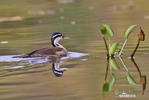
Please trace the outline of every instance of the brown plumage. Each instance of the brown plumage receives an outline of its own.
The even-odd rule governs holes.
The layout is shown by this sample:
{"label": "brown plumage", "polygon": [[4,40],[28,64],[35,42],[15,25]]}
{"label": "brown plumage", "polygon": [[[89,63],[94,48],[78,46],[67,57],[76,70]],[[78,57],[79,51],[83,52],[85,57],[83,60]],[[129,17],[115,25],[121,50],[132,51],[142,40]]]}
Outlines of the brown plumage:
{"label": "brown plumage", "polygon": [[53,47],[48,47],[46,48],[41,48],[33,51],[29,53],[25,54],[21,56],[17,56],[20,57],[24,57],[22,58],[31,57],[38,57],[51,56],[55,55],[63,57],[63,56],[67,56],[67,52],[62,49],[63,48]]}

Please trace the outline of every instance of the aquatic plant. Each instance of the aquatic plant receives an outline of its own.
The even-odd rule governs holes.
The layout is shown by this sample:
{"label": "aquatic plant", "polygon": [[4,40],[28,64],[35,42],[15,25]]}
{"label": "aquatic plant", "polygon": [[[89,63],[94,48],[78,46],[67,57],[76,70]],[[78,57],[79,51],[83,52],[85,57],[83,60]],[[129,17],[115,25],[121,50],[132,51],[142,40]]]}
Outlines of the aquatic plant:
{"label": "aquatic plant", "polygon": [[[114,35],[114,32],[110,26],[106,24],[103,24],[99,25],[99,30],[100,28],[101,35],[104,41],[106,50],[107,52],[107,66],[105,74],[105,79],[104,83],[102,87],[102,96],[104,97],[107,93],[111,91],[114,84],[115,84],[116,78],[113,72],[112,73],[112,69],[116,70],[120,70],[120,68],[115,59],[114,53],[115,55],[116,53],[116,51],[119,45],[119,43],[117,42],[111,43],[111,40]],[[127,80],[129,84],[133,85],[137,85],[137,83],[134,79],[132,75],[130,73],[124,62],[122,57],[121,56],[125,46],[128,40],[128,38],[132,32],[137,26],[138,25],[132,25],[127,28],[129,29],[126,29],[124,33],[124,37],[126,38],[119,52],[118,51],[118,56],[117,56],[120,60],[126,72],[125,74],[126,80]],[[144,32],[140,26],[140,33],[138,35],[138,42],[136,47],[131,55],[131,60],[134,62],[133,57],[135,55],[135,51],[136,53],[138,46],[139,48],[140,41],[144,41],[145,40],[145,36]],[[138,70],[140,77],[140,83],[142,84],[143,92],[143,94],[146,87],[146,77],[145,75],[141,75],[141,73],[137,65],[135,64],[137,63],[134,63],[137,69],[138,69]],[[109,79],[108,77],[109,74]],[[110,71],[110,75],[109,73]]]}
{"label": "aquatic plant", "polygon": [[104,41],[107,52],[107,57],[112,57],[118,46],[118,43],[117,42],[113,43],[112,47],[110,41],[108,45],[105,37],[107,34],[108,36],[109,42],[110,40],[114,35],[114,33],[112,29],[109,25],[105,24],[100,24],[102,25],[99,25],[100,30]]}
{"label": "aquatic plant", "polygon": [[131,55],[131,57],[132,59],[135,54],[139,46],[140,42],[140,41],[144,41],[145,40],[145,36],[144,32],[140,26],[140,33],[138,35],[138,42],[136,46],[136,47]]}
{"label": "aquatic plant", "polygon": [[129,26],[129,27],[124,33],[124,37],[126,38],[121,49],[119,53],[119,56],[121,56],[123,50],[127,42],[129,36],[132,32],[137,26],[138,25],[133,25]]}
{"label": "aquatic plant", "polygon": [[[113,43],[111,47],[111,39],[114,35],[114,32],[110,26],[106,24],[102,24],[100,25],[99,26],[100,32],[105,44],[106,49],[107,53],[107,57],[112,57],[114,54],[119,45],[119,43],[117,42]],[[125,40],[119,52],[118,56],[121,56],[125,46],[126,46],[126,44],[128,40],[128,38],[133,31],[137,26],[138,25],[133,25],[129,26],[125,31],[124,34]],[[136,47],[131,55],[131,57],[132,59],[135,54],[135,51],[136,53],[138,46],[139,48],[140,41],[144,41],[145,39],[145,35],[143,30],[140,26],[140,33],[138,35],[138,42]],[[107,41],[108,39],[109,40],[108,42],[110,43],[107,43]],[[106,37],[107,35],[107,39],[106,41]]]}

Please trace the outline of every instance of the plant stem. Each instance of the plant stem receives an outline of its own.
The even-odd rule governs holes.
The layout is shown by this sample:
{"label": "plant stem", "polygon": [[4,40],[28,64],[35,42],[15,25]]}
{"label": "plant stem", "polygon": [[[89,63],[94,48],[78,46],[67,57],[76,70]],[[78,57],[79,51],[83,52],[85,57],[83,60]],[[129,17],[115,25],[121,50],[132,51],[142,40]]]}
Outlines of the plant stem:
{"label": "plant stem", "polygon": [[126,71],[128,72],[128,69],[124,63],[123,59],[119,56],[119,58],[121,61]]}
{"label": "plant stem", "polygon": [[138,39],[138,42],[136,47],[131,55],[131,58],[133,58],[138,48],[140,43],[140,39]]}
{"label": "plant stem", "polygon": [[[109,43],[108,47],[110,51],[111,45],[111,40],[112,39],[108,38]],[[111,54],[109,53],[110,58],[111,56]]]}
{"label": "plant stem", "polygon": [[105,37],[103,35],[103,38],[105,45],[107,52],[107,56],[109,56],[109,50]]}
{"label": "plant stem", "polygon": [[126,44],[128,39],[126,37],[126,40],[125,40],[121,49],[119,53],[119,56],[121,56],[121,54]]}

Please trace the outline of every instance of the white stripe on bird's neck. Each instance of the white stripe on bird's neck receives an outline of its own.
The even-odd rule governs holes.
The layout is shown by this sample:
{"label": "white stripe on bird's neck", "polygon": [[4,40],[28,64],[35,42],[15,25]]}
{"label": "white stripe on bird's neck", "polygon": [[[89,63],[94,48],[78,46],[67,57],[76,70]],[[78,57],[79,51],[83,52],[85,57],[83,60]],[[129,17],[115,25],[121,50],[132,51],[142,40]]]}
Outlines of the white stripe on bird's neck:
{"label": "white stripe on bird's neck", "polygon": [[57,47],[62,48],[65,53],[67,54],[67,49],[62,46],[62,45],[58,43],[62,38],[60,37],[56,38],[54,41],[54,45]]}
{"label": "white stripe on bird's neck", "polygon": [[64,48],[60,43],[59,45],[59,41],[62,39],[59,37],[54,40],[54,44],[55,46],[60,48]]}

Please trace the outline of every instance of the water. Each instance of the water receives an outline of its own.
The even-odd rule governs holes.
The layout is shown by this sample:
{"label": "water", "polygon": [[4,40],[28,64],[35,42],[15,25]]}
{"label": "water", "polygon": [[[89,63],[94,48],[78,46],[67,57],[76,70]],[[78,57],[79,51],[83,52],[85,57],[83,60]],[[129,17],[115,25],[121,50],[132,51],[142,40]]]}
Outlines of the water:
{"label": "water", "polygon": [[[148,9],[149,11],[148,1],[142,0],[144,1],[135,0],[137,1],[121,0],[112,1],[106,0],[62,0],[34,0],[1,0],[0,3],[0,42],[0,79],[1,77],[0,86],[0,100],[70,100],[115,100],[120,100],[118,99],[127,100],[133,100],[131,99],[140,100],[145,100],[149,97],[148,94],[149,92],[147,87],[143,96],[141,83],[136,86],[131,86],[125,78],[125,70],[118,57],[116,60],[122,70],[113,72],[116,76],[116,82],[111,92],[110,92],[102,99],[102,86],[104,82],[106,67],[106,54],[103,40],[99,34],[98,25],[104,23],[111,25],[115,32],[115,36],[112,40],[112,42],[118,41],[122,43],[124,41],[123,34],[124,30],[130,25],[134,24],[138,24],[142,26],[146,34],[146,40],[142,42],[135,56],[135,61],[139,67],[142,75],[146,75],[148,80],[148,57],[149,53],[148,38]],[[70,52],[88,54],[84,56],[80,56],[76,58],[72,57],[66,59],[60,64],[60,68],[69,69],[64,71],[62,77],[57,77],[54,73],[54,69],[51,62],[46,62],[45,59],[34,59],[22,60],[11,59],[11,55],[20,55],[38,48],[45,47],[50,45],[50,37],[51,33],[57,31],[61,32],[65,35],[70,36],[71,40],[66,40],[61,42],[68,50]],[[124,52],[125,56],[123,58],[124,62],[127,66],[131,74],[139,84],[140,79],[139,74],[132,61],[128,57],[132,52],[136,45],[137,41],[136,41],[138,29],[136,29],[130,37]]]}

